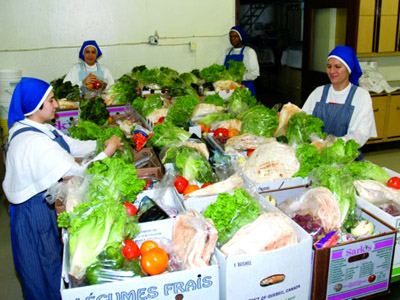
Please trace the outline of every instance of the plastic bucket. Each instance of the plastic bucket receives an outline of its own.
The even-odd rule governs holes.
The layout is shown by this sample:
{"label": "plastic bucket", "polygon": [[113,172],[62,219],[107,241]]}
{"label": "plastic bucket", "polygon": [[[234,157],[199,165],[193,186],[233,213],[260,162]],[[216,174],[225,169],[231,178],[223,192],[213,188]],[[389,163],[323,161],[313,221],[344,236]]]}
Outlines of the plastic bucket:
{"label": "plastic bucket", "polygon": [[0,93],[3,92],[7,92],[12,95],[13,92],[16,86],[21,79],[22,75],[22,71],[20,70],[0,70]]}

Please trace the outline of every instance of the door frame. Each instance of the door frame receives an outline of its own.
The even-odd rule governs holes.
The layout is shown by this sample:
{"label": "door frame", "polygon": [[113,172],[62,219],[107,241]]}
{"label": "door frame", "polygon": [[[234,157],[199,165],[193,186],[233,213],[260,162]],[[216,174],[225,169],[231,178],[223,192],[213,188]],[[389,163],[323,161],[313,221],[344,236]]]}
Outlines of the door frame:
{"label": "door frame", "polygon": [[313,55],[312,51],[314,16],[313,10],[321,8],[347,8],[346,43],[347,46],[352,46],[355,50],[357,46],[358,20],[359,10],[359,4],[360,0],[305,0],[304,15],[303,47],[302,60],[302,82],[301,95],[302,103],[304,103],[311,92],[318,86],[329,83],[329,79],[325,73],[311,70],[312,57]]}

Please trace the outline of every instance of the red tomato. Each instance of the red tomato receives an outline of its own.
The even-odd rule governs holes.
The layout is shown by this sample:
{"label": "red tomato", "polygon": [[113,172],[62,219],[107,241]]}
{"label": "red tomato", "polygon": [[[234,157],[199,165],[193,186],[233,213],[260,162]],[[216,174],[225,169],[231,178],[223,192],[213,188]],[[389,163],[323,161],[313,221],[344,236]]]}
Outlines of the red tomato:
{"label": "red tomato", "polygon": [[140,252],[142,256],[143,255],[152,249],[157,248],[158,248],[158,244],[156,242],[149,240],[144,242],[143,242],[140,248]]}
{"label": "red tomato", "polygon": [[140,250],[137,244],[133,241],[129,239],[126,239],[124,242],[125,244],[122,251],[124,256],[129,260],[131,260],[140,256]]}
{"label": "red tomato", "polygon": [[178,192],[179,193],[183,193],[183,192],[188,185],[188,181],[183,177],[182,176],[178,176],[175,180],[174,184],[176,189]]}
{"label": "red tomato", "polygon": [[204,188],[208,186],[212,185],[212,183],[205,183],[200,187],[203,188]]}
{"label": "red tomato", "polygon": [[127,212],[129,216],[134,216],[137,212],[137,208],[132,204],[128,202],[126,202],[125,204],[124,202],[124,206],[126,207]]}
{"label": "red tomato", "polygon": [[101,87],[101,83],[99,81],[95,81],[94,84],[93,84],[96,89],[100,88]]}
{"label": "red tomato", "polygon": [[387,186],[392,188],[399,189],[400,189],[400,178],[398,177],[393,177],[389,179],[387,183]]}
{"label": "red tomato", "polygon": [[161,248],[155,248],[149,250],[149,251],[143,254],[142,255],[140,261],[142,269],[149,275],[155,275],[163,273],[166,269],[168,265],[168,254]]}
{"label": "red tomato", "polygon": [[248,149],[247,151],[247,155],[249,158],[254,151],[254,149]]}

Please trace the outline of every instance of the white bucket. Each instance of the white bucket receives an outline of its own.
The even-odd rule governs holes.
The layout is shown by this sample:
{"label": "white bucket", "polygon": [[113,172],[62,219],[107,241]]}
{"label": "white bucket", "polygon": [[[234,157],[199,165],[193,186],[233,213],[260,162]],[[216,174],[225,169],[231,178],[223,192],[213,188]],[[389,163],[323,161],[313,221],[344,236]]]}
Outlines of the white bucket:
{"label": "white bucket", "polygon": [[22,71],[20,70],[0,70],[0,93],[3,92],[7,92],[12,95],[13,92],[16,86],[21,79],[22,75]]}
{"label": "white bucket", "polygon": [[15,80],[15,79],[19,81],[21,79],[22,75],[22,71],[20,70],[16,70],[2,69],[4,70],[0,70],[0,81],[4,81]]}

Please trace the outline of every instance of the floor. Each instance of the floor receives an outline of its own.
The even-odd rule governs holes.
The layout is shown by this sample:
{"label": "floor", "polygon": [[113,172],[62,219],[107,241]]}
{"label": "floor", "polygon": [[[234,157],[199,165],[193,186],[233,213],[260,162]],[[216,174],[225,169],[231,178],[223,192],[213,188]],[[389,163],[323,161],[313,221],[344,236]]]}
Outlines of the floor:
{"label": "floor", "polygon": [[[1,192],[0,201],[0,300],[21,300],[23,299],[20,286],[14,271],[10,240],[9,224],[8,205],[4,196]],[[391,143],[389,144],[384,144],[368,145],[364,147],[363,151],[365,159],[398,172],[400,172],[400,143]],[[391,285],[392,293],[389,295],[374,298],[372,299],[387,300],[400,299],[400,281]]]}

